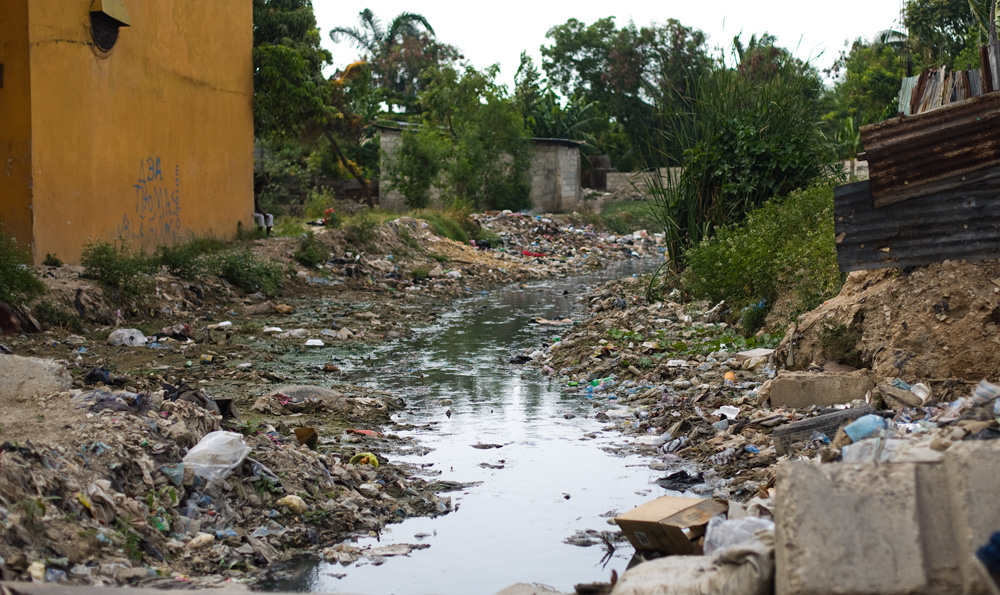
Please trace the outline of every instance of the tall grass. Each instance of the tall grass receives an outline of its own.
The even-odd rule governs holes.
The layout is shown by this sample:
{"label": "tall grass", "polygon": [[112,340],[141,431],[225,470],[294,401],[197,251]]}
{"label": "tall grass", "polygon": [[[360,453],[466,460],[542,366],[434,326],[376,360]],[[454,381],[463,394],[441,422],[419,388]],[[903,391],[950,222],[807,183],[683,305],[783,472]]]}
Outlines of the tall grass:
{"label": "tall grass", "polygon": [[745,214],[770,198],[806,186],[825,172],[834,162],[832,147],[822,134],[817,100],[822,85],[814,70],[777,48],[762,46],[744,57],[738,67],[729,67],[719,62],[712,70],[692,82],[690,95],[672,97],[661,105],[662,128],[650,141],[650,153],[657,162],[675,165],[648,179],[647,188],[653,198],[654,216],[666,234],[667,247],[675,268],[686,250],[712,234],[715,227],[740,222]]}

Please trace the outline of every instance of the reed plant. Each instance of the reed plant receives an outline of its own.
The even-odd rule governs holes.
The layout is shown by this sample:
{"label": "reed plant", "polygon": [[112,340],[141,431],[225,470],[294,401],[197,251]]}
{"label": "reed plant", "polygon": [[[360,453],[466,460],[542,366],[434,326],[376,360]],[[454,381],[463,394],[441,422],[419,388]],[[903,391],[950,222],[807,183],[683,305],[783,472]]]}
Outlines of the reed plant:
{"label": "reed plant", "polygon": [[664,98],[659,106],[662,125],[649,139],[650,162],[674,166],[660,169],[645,179],[655,220],[664,230],[672,268],[679,271],[685,251],[711,235],[716,227],[740,222],[749,211],[776,195],[782,195],[807,185],[831,170],[835,157],[832,145],[822,133],[819,103],[822,82],[814,69],[777,47],[760,45],[752,52],[740,53],[738,65],[730,67],[720,60],[712,69],[691,82],[691,93]]}

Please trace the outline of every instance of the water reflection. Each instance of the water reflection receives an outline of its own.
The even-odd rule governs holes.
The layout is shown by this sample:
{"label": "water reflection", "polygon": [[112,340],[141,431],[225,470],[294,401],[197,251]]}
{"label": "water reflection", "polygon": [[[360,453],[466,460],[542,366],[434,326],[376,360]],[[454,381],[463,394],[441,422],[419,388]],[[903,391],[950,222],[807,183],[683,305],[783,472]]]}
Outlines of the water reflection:
{"label": "water reflection", "polygon": [[[397,421],[421,425],[420,431],[406,432],[434,450],[429,454],[398,457],[402,461],[425,465],[442,479],[483,484],[452,495],[457,511],[436,519],[416,518],[385,528],[381,543],[429,543],[431,547],[374,567],[363,562],[346,567],[323,564],[309,568],[295,580],[269,586],[275,589],[368,594],[493,593],[515,582],[542,582],[566,592],[577,582],[606,580],[612,567],[623,573],[632,549],[622,545],[606,568],[600,563],[605,551],[601,546],[583,548],[563,543],[579,529],[615,530],[607,524],[607,513],[626,510],[664,492],[638,456],[618,457],[601,450],[619,439],[614,432],[600,433],[604,424],[592,419],[592,403],[582,395],[569,393],[532,370],[506,363],[516,348],[538,348],[562,332],[561,328],[529,324],[536,316],[552,319],[582,314],[576,299],[586,287],[614,275],[631,274],[630,262],[600,278],[570,279],[515,288],[469,299],[408,340],[379,348],[374,354],[375,366],[353,371],[351,381],[370,384],[406,398],[408,405]],[[471,448],[477,443],[502,444],[504,448],[487,450]],[[647,271],[656,263],[640,262]]]}

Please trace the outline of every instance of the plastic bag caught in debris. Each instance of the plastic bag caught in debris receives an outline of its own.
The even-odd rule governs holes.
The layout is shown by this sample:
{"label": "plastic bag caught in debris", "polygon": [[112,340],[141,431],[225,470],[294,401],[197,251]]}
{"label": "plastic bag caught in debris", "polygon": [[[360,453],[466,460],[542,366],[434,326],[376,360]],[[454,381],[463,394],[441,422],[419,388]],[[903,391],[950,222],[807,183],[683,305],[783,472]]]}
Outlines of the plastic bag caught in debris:
{"label": "plastic bag caught in debris", "polygon": [[70,398],[70,402],[74,407],[88,408],[92,411],[110,410],[115,411],[131,411],[141,413],[146,411],[150,404],[150,393],[137,394],[126,391],[117,391],[113,393],[105,390],[94,390],[78,394]]}
{"label": "plastic bag caught in debris", "polygon": [[710,556],[668,556],[645,562],[627,570],[612,590],[612,595],[766,595],[774,593],[774,536],[773,531],[759,534],[738,546],[734,546]]}
{"label": "plastic bag caught in debris", "polygon": [[147,340],[143,333],[136,329],[117,329],[110,334],[106,342],[112,346],[142,346],[146,344]]}
{"label": "plastic bag caught in debris", "polygon": [[183,458],[183,462],[191,467],[196,476],[202,477],[210,482],[226,478],[232,471],[242,463],[251,450],[245,443],[242,436],[238,433],[219,430],[205,435]]}
{"label": "plastic bag caught in debris", "polygon": [[750,540],[758,531],[773,531],[775,526],[772,520],[764,518],[749,517],[738,519],[725,519],[721,515],[711,519],[708,524],[704,545],[704,554],[709,555],[743,543]]}

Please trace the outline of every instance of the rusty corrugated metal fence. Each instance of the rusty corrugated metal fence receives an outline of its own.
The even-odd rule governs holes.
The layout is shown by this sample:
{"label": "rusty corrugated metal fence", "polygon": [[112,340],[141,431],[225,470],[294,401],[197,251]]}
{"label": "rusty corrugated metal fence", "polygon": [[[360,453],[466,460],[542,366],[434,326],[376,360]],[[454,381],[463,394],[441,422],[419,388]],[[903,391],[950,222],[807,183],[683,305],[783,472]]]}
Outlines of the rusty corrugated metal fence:
{"label": "rusty corrugated metal fence", "polygon": [[964,185],[983,176],[985,171],[1000,162],[1000,93],[991,93],[916,116],[892,119],[861,128],[861,138],[865,147],[870,170],[871,190],[877,208],[917,197]]}
{"label": "rusty corrugated metal fence", "polygon": [[925,265],[946,260],[982,260],[1000,257],[1000,164],[989,170],[992,176],[971,185],[930,194],[881,208],[874,208],[869,180],[837,187],[835,191],[835,228],[839,268],[844,271]]}

